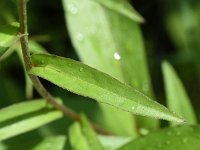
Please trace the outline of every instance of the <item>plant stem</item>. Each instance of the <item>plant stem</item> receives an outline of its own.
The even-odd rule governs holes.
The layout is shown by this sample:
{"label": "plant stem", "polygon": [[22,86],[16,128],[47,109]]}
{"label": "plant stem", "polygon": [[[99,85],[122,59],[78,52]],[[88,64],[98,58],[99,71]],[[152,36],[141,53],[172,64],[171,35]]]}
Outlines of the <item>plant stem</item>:
{"label": "plant stem", "polygon": [[[32,68],[32,62],[29,49],[28,40],[28,35],[27,16],[27,0],[19,0],[19,13],[20,29],[20,33],[22,36],[21,35],[20,40],[23,56],[23,58],[25,63],[25,67],[27,72]],[[57,102],[54,98],[44,87],[37,76],[31,75],[29,73],[29,76],[33,84],[33,85],[37,91],[43,98],[47,100],[47,102],[51,104],[56,108],[61,111],[67,116],[73,119],[74,120],[80,121],[80,116],[72,110],[69,108],[61,104],[57,103]],[[110,133],[98,127],[97,125],[93,124],[93,127],[99,132],[103,134],[110,134]]]}

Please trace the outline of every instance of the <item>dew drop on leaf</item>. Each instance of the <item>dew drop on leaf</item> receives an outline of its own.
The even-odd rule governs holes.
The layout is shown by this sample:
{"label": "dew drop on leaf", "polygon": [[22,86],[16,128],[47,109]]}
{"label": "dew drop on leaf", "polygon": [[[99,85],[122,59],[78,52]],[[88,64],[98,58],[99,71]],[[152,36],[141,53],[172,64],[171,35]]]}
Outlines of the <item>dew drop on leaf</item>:
{"label": "dew drop on leaf", "polygon": [[141,135],[147,135],[149,132],[149,130],[144,128],[140,128],[139,131]]}
{"label": "dew drop on leaf", "polygon": [[82,72],[83,70],[83,68],[80,68],[79,71]]}
{"label": "dew drop on leaf", "polygon": [[76,13],[77,15],[78,11],[77,7],[73,4],[72,3],[67,5],[67,9],[70,13],[75,15]]}
{"label": "dew drop on leaf", "polygon": [[115,60],[120,60],[121,58],[120,54],[117,52],[115,52],[114,55],[113,55]]}
{"label": "dew drop on leaf", "polygon": [[76,38],[78,41],[82,41],[84,39],[84,35],[81,33],[77,33]]}

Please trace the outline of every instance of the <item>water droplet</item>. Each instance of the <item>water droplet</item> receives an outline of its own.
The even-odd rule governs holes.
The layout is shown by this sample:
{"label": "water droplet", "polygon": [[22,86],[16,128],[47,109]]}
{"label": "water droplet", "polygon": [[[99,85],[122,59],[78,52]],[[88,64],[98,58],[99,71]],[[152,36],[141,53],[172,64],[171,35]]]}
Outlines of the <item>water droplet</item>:
{"label": "water droplet", "polygon": [[120,54],[117,52],[114,53],[114,57],[116,60],[120,60],[121,58]]}
{"label": "water droplet", "polygon": [[188,142],[187,141],[187,138],[183,138],[182,141],[184,143]]}
{"label": "water droplet", "polygon": [[83,70],[83,68],[80,68],[79,71],[82,72]]}
{"label": "water droplet", "polygon": [[75,14],[79,13],[78,12],[78,11],[77,7],[73,4],[72,3],[67,5],[67,9],[70,13]]}
{"label": "water droplet", "polygon": [[141,135],[147,135],[149,132],[149,130],[144,128],[140,128],[139,131]]}
{"label": "water droplet", "polygon": [[132,106],[131,109],[134,110],[135,108],[136,107]]}
{"label": "water droplet", "polygon": [[84,35],[81,33],[77,33],[76,38],[78,41],[82,41],[84,39]]}

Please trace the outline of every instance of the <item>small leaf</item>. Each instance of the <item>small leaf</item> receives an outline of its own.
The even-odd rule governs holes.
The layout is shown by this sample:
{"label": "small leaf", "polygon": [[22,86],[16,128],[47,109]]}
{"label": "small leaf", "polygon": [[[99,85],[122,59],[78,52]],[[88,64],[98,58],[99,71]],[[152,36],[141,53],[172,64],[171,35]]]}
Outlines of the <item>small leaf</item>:
{"label": "small leaf", "polygon": [[0,141],[7,139],[12,137],[29,131],[37,128],[48,123],[49,123],[62,117],[62,113],[60,111],[54,110],[51,108],[46,107],[46,101],[42,100],[38,101],[34,101],[18,104],[5,108],[0,111],[0,117],[1,121],[0,126]]}
{"label": "small leaf", "polygon": [[168,128],[152,133],[151,133],[146,136],[139,138],[127,144],[120,148],[118,149],[121,150],[142,150],[148,148],[149,150],[153,150],[157,149],[162,150],[198,150],[200,147],[200,142],[199,144],[200,136],[200,127],[198,126],[184,126],[180,127],[172,127]]}
{"label": "small leaf", "polygon": [[84,115],[81,115],[81,120],[82,132],[85,136],[86,139],[88,143],[90,148],[93,150],[102,150],[104,149],[101,144],[99,140],[96,135],[87,119]]}
{"label": "small leaf", "polygon": [[71,146],[73,150],[92,150],[90,149],[85,137],[84,136],[81,130],[81,127],[79,123],[77,122],[75,122],[69,129],[69,138]]}
{"label": "small leaf", "polygon": [[81,115],[81,120],[80,124],[77,122],[74,123],[70,128],[69,132],[71,147],[72,145],[73,150],[104,150],[104,149],[101,144],[95,133],[87,119],[84,115]]}
{"label": "small leaf", "polygon": [[37,54],[32,56],[33,64],[34,67],[30,70],[30,74],[36,75],[48,80],[57,85],[68,90],[81,95],[89,97],[98,101],[102,103],[108,104],[117,108],[140,115],[169,120],[170,121],[175,121],[181,123],[185,121],[174,113],[170,112],[167,108],[152,100],[140,92],[122,83],[108,75],[90,67],[79,62],[73,60],[52,55]]}
{"label": "small leaf", "polygon": [[19,40],[20,36],[18,35],[19,29],[19,24],[17,23],[12,23],[12,24],[5,26],[0,27],[0,56],[1,60],[4,58],[2,58],[6,51],[8,51],[10,48],[11,47]]}
{"label": "small leaf", "polygon": [[[197,120],[189,98],[180,79],[177,75],[175,71],[171,65],[167,62],[163,62],[162,64],[162,68],[164,77],[166,94],[167,98],[167,104],[169,109],[176,111],[176,112],[184,117],[188,123],[195,124],[197,123]],[[172,123],[170,124],[174,124],[176,123]]]}

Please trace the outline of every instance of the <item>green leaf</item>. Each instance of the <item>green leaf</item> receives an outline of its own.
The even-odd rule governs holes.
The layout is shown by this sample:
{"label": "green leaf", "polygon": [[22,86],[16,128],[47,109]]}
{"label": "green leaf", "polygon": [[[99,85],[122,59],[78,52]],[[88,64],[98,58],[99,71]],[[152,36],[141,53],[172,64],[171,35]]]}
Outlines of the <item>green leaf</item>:
{"label": "green leaf", "polygon": [[115,150],[128,143],[133,139],[129,137],[124,137],[112,136],[108,135],[110,136],[102,135],[100,135],[98,136],[101,143],[105,148],[107,150]]}
{"label": "green leaf", "polygon": [[29,40],[29,45],[31,54],[32,53],[47,53],[46,49],[43,47],[38,43],[32,40]]}
{"label": "green leaf", "polygon": [[87,141],[89,145],[92,150],[102,150],[104,149],[101,144],[95,133],[92,128],[89,122],[85,116],[83,115],[81,115],[81,119],[82,133],[84,134]]}
{"label": "green leaf", "polygon": [[120,82],[112,77],[104,73],[90,67],[79,62],[69,59],[52,55],[41,54],[37,54],[32,56],[33,66],[36,66],[31,69],[29,73],[43,78],[61,87],[78,94],[89,97],[98,101],[102,103],[108,104],[117,108],[140,115],[152,117],[160,119],[164,119],[181,123],[185,120],[170,111],[167,108],[152,100],[140,92],[129,86],[125,84]]}
{"label": "green leaf", "polygon": [[200,147],[200,142],[199,144],[200,136],[200,127],[198,126],[184,126],[180,127],[172,127],[168,128],[152,133],[151,133],[144,137],[139,138],[125,145],[118,150],[140,150],[144,149],[153,150],[157,149],[168,150],[198,150]]}
{"label": "green leaf", "polygon": [[33,148],[32,150],[64,150],[64,148],[66,140],[66,136],[56,136],[54,137],[49,137],[44,139]]}
{"label": "green leaf", "polygon": [[101,4],[105,7],[121,14],[133,20],[133,21],[140,22],[144,22],[144,20],[142,16],[135,10],[133,8],[126,0],[125,1],[117,0],[94,0]]}
{"label": "green leaf", "polygon": [[95,133],[87,119],[84,115],[81,115],[80,125],[78,122],[76,122],[71,126],[69,130],[70,142],[73,149],[74,150],[104,150],[104,149],[101,144]]}
{"label": "green leaf", "polygon": [[[145,57],[143,40],[139,26],[136,22],[118,12],[119,6],[121,10],[126,12],[130,11],[123,5],[130,6],[127,1],[107,0],[95,0],[99,3],[89,0],[83,2],[78,0],[63,0],[63,5],[66,12],[65,14],[71,39],[80,58],[84,63],[108,74],[140,90],[149,96],[153,96]],[[108,109],[105,105],[99,105],[102,111],[100,115],[103,120],[103,126],[117,134],[124,135],[133,135],[137,134],[135,121],[130,114],[127,113],[117,112],[112,109]],[[142,126],[148,127],[155,130],[158,126],[158,121],[151,121],[151,124],[146,121],[150,119],[145,118],[145,122]],[[112,118],[120,118],[117,120]],[[124,121],[124,125],[120,123]],[[112,6],[112,9],[108,8]]]}
{"label": "green leaf", "polygon": [[90,150],[90,149],[85,137],[84,136],[81,130],[81,127],[79,123],[77,122],[75,122],[69,129],[69,138],[71,146],[73,150]]}
{"label": "green leaf", "polygon": [[51,122],[58,119],[62,117],[62,113],[60,111],[54,110],[51,108],[45,107],[47,106],[46,101],[42,100],[38,101],[34,101],[18,104],[5,108],[0,111],[0,116],[1,120],[0,127],[0,141],[3,140],[7,139],[12,137],[29,131],[40,127],[41,126]]}
{"label": "green leaf", "polygon": [[[11,50],[12,46],[14,46],[19,39],[21,37],[18,35],[19,29],[19,24],[15,22],[9,25],[3,26],[0,27],[0,57],[2,61],[3,58],[1,57],[6,57],[2,55],[7,55],[9,54],[11,53],[9,50]],[[5,51],[9,51],[8,53],[8,54],[5,53],[7,52]]]}
{"label": "green leaf", "polygon": [[[165,62],[162,63],[162,68],[164,77],[166,94],[167,98],[167,102],[168,108],[172,109],[170,110],[175,110],[176,112],[184,117],[188,123],[195,124],[197,123],[197,120],[189,98],[182,83],[180,79],[173,68],[169,63],[165,61]],[[170,124],[174,124],[176,123],[172,123]]]}
{"label": "green leaf", "polygon": [[33,113],[32,112],[40,110],[46,107],[47,106],[47,102],[45,100],[39,99],[41,100],[35,100],[27,102],[23,102],[12,105],[8,107],[4,108],[0,110],[0,122],[1,122],[18,117],[29,113]]}

